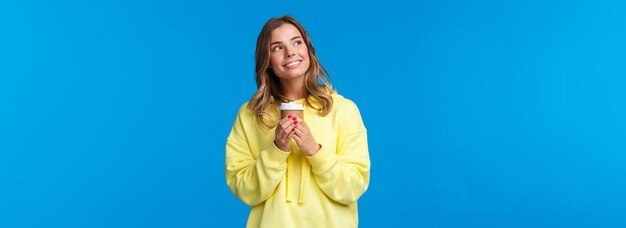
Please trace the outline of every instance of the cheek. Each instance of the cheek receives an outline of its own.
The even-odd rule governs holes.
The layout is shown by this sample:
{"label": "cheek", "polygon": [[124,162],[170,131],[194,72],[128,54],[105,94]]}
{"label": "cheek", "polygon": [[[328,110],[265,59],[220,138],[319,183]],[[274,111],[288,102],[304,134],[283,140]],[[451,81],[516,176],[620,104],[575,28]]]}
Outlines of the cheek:
{"label": "cheek", "polygon": [[302,55],[308,64],[310,61],[310,56],[308,54],[308,50],[304,49]]}
{"label": "cheek", "polygon": [[302,49],[300,49],[301,51],[301,55],[305,56],[308,60],[308,48],[305,46],[304,45]]}
{"label": "cheek", "polygon": [[302,48],[301,51],[301,56],[303,56],[307,61],[307,63],[310,59],[308,54],[308,50],[305,46],[305,48]]}
{"label": "cheek", "polygon": [[280,58],[274,55],[273,55],[271,56],[270,57],[270,66],[274,67],[274,68],[279,66],[281,61]]}

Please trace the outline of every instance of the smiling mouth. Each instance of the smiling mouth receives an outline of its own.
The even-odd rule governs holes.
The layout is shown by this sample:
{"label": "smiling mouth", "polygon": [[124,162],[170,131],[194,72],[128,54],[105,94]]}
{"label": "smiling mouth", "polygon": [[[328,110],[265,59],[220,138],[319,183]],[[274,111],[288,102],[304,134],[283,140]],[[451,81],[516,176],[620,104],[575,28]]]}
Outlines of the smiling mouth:
{"label": "smiling mouth", "polygon": [[301,60],[297,60],[299,61],[294,61],[284,65],[285,68],[290,69],[294,69],[298,67],[301,63]]}

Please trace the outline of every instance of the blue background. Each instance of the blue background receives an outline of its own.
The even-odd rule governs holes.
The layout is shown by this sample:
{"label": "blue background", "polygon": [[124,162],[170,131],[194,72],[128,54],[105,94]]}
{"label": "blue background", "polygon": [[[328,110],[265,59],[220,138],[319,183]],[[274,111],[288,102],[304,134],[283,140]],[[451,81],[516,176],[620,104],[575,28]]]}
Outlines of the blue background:
{"label": "blue background", "polygon": [[97,1],[0,1],[0,227],[244,227],[249,209],[228,190],[224,177],[224,144],[239,106],[255,92],[253,56],[257,34],[268,18],[288,14],[297,17],[309,31],[321,61],[340,93],[358,103],[368,131],[372,170],[371,187],[358,203],[362,227],[626,227],[626,5],[621,1],[425,1],[403,2],[382,1],[341,3],[330,1],[274,1],[211,3],[205,1]]}

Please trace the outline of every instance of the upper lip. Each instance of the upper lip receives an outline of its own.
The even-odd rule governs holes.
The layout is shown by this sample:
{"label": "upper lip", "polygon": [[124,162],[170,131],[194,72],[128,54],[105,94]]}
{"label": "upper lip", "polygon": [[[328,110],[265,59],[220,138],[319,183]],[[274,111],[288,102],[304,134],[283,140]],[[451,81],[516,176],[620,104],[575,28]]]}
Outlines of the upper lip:
{"label": "upper lip", "polygon": [[283,65],[284,66],[286,66],[292,63],[296,62],[300,62],[303,60],[293,60],[295,61],[291,61]]}

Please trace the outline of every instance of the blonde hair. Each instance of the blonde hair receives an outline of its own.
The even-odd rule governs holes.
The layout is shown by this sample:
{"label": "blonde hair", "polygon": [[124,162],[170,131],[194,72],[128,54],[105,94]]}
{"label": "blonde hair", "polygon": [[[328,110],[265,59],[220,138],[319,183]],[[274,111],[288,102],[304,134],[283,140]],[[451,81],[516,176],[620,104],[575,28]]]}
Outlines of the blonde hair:
{"label": "blonde hair", "polygon": [[258,37],[257,42],[255,56],[256,67],[255,67],[257,90],[250,100],[247,107],[253,112],[259,125],[268,128],[272,128],[277,124],[277,120],[272,119],[269,113],[267,112],[268,108],[277,108],[278,103],[290,100],[282,93],[279,79],[270,67],[270,52],[271,32],[275,29],[285,24],[290,24],[296,27],[301,34],[308,49],[308,53],[310,61],[310,65],[305,74],[305,104],[317,110],[323,116],[327,115],[331,110],[333,103],[331,95],[334,91],[330,79],[328,72],[323,68],[318,59],[308,33],[300,23],[294,18],[290,16],[281,16],[283,17],[272,18],[267,21],[263,27]]}

